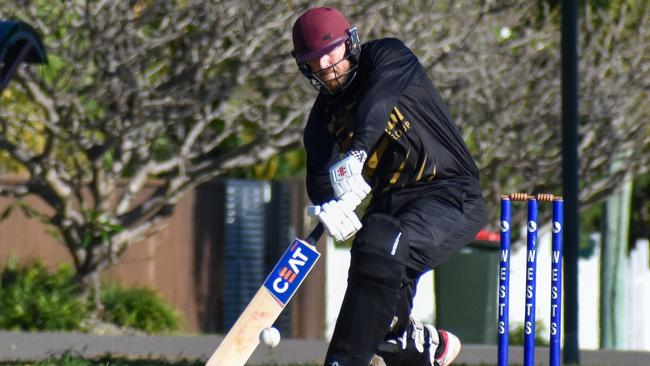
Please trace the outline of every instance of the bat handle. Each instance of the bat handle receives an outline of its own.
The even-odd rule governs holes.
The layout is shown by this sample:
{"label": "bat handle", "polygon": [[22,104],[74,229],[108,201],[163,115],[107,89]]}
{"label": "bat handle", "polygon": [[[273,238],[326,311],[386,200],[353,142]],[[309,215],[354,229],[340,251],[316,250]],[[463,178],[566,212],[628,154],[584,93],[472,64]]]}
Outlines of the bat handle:
{"label": "bat handle", "polygon": [[322,235],[324,231],[324,227],[322,223],[319,222],[310,233],[305,240],[306,240],[306,242],[312,245],[316,246],[316,244]]}

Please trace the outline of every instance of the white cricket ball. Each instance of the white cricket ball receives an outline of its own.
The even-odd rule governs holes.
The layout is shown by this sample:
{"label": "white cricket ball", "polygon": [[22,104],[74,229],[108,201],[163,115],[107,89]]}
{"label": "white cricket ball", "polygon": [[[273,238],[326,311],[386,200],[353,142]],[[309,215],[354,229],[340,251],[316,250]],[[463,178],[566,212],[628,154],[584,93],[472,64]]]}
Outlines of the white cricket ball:
{"label": "white cricket ball", "polygon": [[279,332],[277,328],[272,327],[268,327],[263,330],[260,334],[259,338],[261,343],[262,343],[270,348],[274,348],[279,344],[281,337]]}

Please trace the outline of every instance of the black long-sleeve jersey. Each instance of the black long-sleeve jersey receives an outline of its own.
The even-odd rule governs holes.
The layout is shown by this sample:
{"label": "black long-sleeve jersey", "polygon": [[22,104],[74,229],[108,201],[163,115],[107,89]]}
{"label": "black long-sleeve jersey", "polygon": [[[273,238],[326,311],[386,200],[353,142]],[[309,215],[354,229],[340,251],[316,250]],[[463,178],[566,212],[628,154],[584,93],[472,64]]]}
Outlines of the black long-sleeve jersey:
{"label": "black long-sleeve jersey", "polygon": [[319,204],[334,198],[334,193],[329,181],[328,168],[350,151],[363,151],[367,153],[363,176],[371,186],[374,193],[425,184],[440,184],[458,177],[469,177],[478,179],[478,169],[450,115],[448,110],[425,71],[412,51],[398,39],[388,38],[367,42],[362,45],[357,74],[345,90],[334,95],[320,93],[315,101],[304,132],[304,144],[307,154],[307,190],[312,203]]}

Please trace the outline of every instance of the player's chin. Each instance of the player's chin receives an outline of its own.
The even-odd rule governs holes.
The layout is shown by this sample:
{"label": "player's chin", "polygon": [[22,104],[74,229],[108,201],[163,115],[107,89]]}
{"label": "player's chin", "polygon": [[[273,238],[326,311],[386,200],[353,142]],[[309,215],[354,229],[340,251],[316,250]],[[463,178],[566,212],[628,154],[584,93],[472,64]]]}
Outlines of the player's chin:
{"label": "player's chin", "polygon": [[334,92],[339,90],[343,87],[344,83],[345,85],[346,77],[341,77],[337,78],[333,78],[326,81],[324,83],[326,87],[330,92]]}

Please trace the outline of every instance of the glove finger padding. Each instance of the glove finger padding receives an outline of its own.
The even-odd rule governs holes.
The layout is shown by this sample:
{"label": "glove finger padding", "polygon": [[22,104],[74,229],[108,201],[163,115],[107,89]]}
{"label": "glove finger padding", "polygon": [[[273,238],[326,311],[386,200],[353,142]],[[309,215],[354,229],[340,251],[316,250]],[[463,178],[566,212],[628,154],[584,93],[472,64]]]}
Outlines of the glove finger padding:
{"label": "glove finger padding", "polygon": [[344,228],[341,233],[342,240],[346,240],[353,235],[360,229],[362,225],[355,212],[355,211],[342,209],[341,212],[343,214],[343,218],[341,221]]}
{"label": "glove finger padding", "polygon": [[316,216],[324,225],[327,230],[330,234],[335,240],[340,241],[341,235],[341,226],[338,219],[335,217],[338,216],[334,213],[335,209],[331,203],[335,201],[331,201],[326,203],[321,206],[321,212]]}
{"label": "glove finger padding", "polygon": [[320,206],[309,206],[307,209],[307,214],[318,219],[322,223],[333,238],[338,241],[343,241],[355,234],[362,226],[360,221],[352,207],[352,202],[332,200]]}

